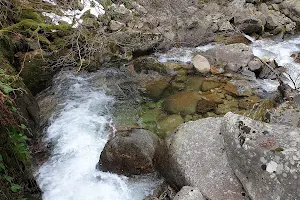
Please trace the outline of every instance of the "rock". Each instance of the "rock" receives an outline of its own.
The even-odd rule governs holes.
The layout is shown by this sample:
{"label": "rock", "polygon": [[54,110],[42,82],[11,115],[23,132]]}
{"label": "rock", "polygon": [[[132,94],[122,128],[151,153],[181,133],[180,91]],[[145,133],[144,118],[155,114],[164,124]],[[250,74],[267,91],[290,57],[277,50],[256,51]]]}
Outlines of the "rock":
{"label": "rock", "polygon": [[226,21],[222,23],[219,28],[219,31],[230,32],[234,31],[235,29],[234,28],[229,21]]}
{"label": "rock", "polygon": [[188,186],[184,186],[176,195],[174,199],[172,200],[204,200],[204,198],[200,191],[196,188]]}
{"label": "rock", "polygon": [[225,63],[227,64],[225,69],[230,70],[236,72],[241,68],[246,68],[251,59],[252,60],[254,56],[250,47],[244,44],[240,43],[236,44],[232,44],[223,46],[219,46],[209,50],[206,53],[214,58],[216,63],[213,64],[221,63]]}
{"label": "rock", "polygon": [[238,101],[234,100],[228,100],[230,101],[225,101],[224,104],[219,104],[217,108],[215,109],[215,113],[219,115],[223,115],[229,112],[237,112],[238,110]]}
{"label": "rock", "polygon": [[180,114],[185,115],[194,114],[196,111],[197,102],[201,99],[201,95],[197,92],[180,92],[176,94],[168,97],[167,97],[164,102],[163,105],[165,111],[172,114]]}
{"label": "rock", "polygon": [[139,73],[143,71],[150,71],[148,70],[156,71],[163,74],[167,73],[165,66],[156,59],[151,57],[139,57],[133,61],[134,69],[135,71]]}
{"label": "rock", "polygon": [[244,10],[244,12],[238,12],[235,14],[234,21],[235,26],[241,31],[245,33],[246,34],[250,35],[254,33],[258,33],[258,34],[262,33],[263,29],[263,24],[261,20],[256,16],[247,10],[248,11]]}
{"label": "rock", "polygon": [[219,93],[215,94],[217,93],[212,93],[208,92],[210,93],[203,93],[202,95],[207,99],[210,101],[217,103],[215,104],[220,104],[224,103],[223,99],[222,98],[222,92],[221,94]]}
{"label": "rock", "polygon": [[251,96],[252,94],[251,90],[251,86],[250,86],[249,82],[241,80],[239,80],[228,82],[224,88],[224,90],[228,92],[230,94],[241,97],[246,96]]}
{"label": "rock", "polygon": [[255,104],[259,103],[260,99],[259,97],[255,96],[250,96],[250,97],[239,100],[238,107],[239,105],[239,108],[247,110],[250,109],[252,109]]}
{"label": "rock", "polygon": [[204,92],[209,91],[216,88],[220,87],[222,84],[222,83],[212,80],[206,80],[202,83],[201,90],[202,91]]}
{"label": "rock", "polygon": [[113,20],[111,20],[109,24],[109,26],[110,30],[115,31],[117,31],[126,26],[125,25],[125,24],[121,22]]}
{"label": "rock", "polygon": [[159,121],[157,124],[157,129],[158,129],[157,133],[161,138],[165,138],[166,137],[171,133],[180,125],[183,123],[184,123],[184,119],[179,115],[173,114],[174,115],[170,115],[160,120]]}
{"label": "rock", "polygon": [[199,72],[203,74],[207,74],[206,73],[210,72],[210,67],[211,67],[209,62],[205,57],[198,54],[199,55],[197,55],[192,59],[192,63],[198,72]]}
{"label": "rock", "polygon": [[202,99],[198,101],[197,106],[197,110],[196,112],[200,114],[203,114],[210,111],[215,109],[217,107],[217,103],[213,102],[215,101],[210,101],[209,99],[203,98]]}
{"label": "rock", "polygon": [[248,118],[231,113],[227,113],[222,124],[222,130],[226,152],[228,156],[229,162],[231,167],[243,185],[249,196],[253,200],[295,199],[300,199],[300,183],[298,179],[300,175],[300,130],[296,128],[280,125],[270,125],[252,120]]}
{"label": "rock", "polygon": [[253,60],[248,63],[248,67],[252,72],[253,70],[253,72],[261,69],[263,65],[263,64],[259,59],[255,59]]}
{"label": "rock", "polygon": [[299,28],[300,24],[300,2],[297,0],[285,0],[280,4],[280,8],[286,13],[283,14],[285,14],[295,22],[297,23],[297,27]]}
{"label": "rock", "polygon": [[156,150],[160,146],[160,141],[158,137],[153,133],[149,131],[141,129],[134,129],[126,131],[120,131],[115,134],[115,136],[108,141],[103,150],[100,157],[99,166],[101,170],[108,171],[115,173],[127,175],[136,175],[154,172],[154,158]]}
{"label": "rock", "polygon": [[205,77],[190,77],[186,82],[186,90],[189,91],[199,91],[201,89],[202,85],[205,80]]}
{"label": "rock", "polygon": [[163,93],[165,89],[169,86],[171,79],[169,76],[168,78],[164,78],[160,80],[155,81],[144,86],[145,90],[146,90],[145,93],[146,96],[151,98],[155,100],[159,99]]}
{"label": "rock", "polygon": [[158,170],[167,180],[180,188],[187,185],[199,189],[205,198],[212,200],[219,200],[223,199],[230,200],[234,200],[247,199],[243,196],[244,192],[241,185],[228,164],[226,154],[223,149],[223,143],[221,133],[220,135],[221,118],[207,118],[192,122],[188,122],[180,126],[176,132],[167,139],[165,149],[158,152],[161,154],[158,158]]}

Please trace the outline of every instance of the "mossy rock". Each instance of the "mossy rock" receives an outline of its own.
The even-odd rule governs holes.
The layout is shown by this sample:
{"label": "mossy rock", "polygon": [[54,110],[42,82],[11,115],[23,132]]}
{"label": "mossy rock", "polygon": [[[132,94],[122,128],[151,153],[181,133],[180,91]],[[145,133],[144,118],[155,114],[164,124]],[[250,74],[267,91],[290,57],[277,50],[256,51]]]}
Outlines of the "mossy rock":
{"label": "mossy rock", "polygon": [[213,93],[208,92],[201,94],[207,99],[210,101],[211,101],[217,104],[221,104],[225,102],[224,101],[222,97],[225,96],[221,93]]}
{"label": "mossy rock", "polygon": [[229,112],[237,112],[238,110],[238,102],[237,100],[234,100],[230,101],[225,101],[224,104],[220,104],[216,107],[215,112],[216,114],[220,115],[224,115]]}
{"label": "mossy rock", "polygon": [[213,101],[208,100],[210,99],[203,98],[199,100],[197,104],[197,110],[196,112],[200,114],[203,114],[213,110],[217,107],[217,103]]}
{"label": "mossy rock", "polygon": [[239,104],[238,102],[239,108],[249,110],[247,109],[252,109],[255,104],[259,103],[260,99],[259,97],[255,96],[250,96],[250,97],[239,100]]}
{"label": "mossy rock", "polygon": [[225,86],[224,89],[226,91],[230,94],[233,95],[240,97],[245,97],[250,96],[252,95],[252,91],[251,91],[249,86],[245,85],[244,85],[237,83],[228,82]]}
{"label": "mossy rock", "polygon": [[186,82],[186,86],[185,90],[188,91],[199,91],[201,89],[202,85],[205,80],[205,77],[190,77]]}
{"label": "mossy rock", "polygon": [[160,80],[158,80],[148,84],[144,87],[145,89],[145,96],[146,96],[155,100],[159,99],[165,90],[169,85],[172,78],[168,77]]}
{"label": "mossy rock", "polygon": [[223,85],[222,84],[224,83],[213,80],[207,80],[203,81],[201,88],[201,91],[206,92],[206,91],[210,91],[211,90],[219,87]]}
{"label": "mossy rock", "polygon": [[272,100],[266,99],[268,100],[265,100],[257,106],[256,107],[249,110],[244,111],[243,114],[248,117],[254,120],[266,122],[269,122],[270,119],[266,119],[268,118],[268,111],[274,108],[275,104]]}
{"label": "mossy rock", "polygon": [[231,44],[242,43],[248,45],[250,45],[252,42],[243,35],[242,34],[240,35],[234,35],[230,37],[228,37],[225,43],[227,45]]}
{"label": "mossy rock", "polygon": [[177,74],[179,70],[184,69],[184,70],[193,69],[193,66],[186,64],[174,62],[167,62],[166,64],[165,62],[165,67],[168,73],[171,74],[175,74],[173,73]]}
{"label": "mossy rock", "polygon": [[143,71],[147,71],[151,70],[152,71],[156,71],[162,74],[166,74],[167,72],[166,68],[165,68],[164,64],[161,63],[156,59],[152,57],[142,57],[138,58],[133,61],[134,69],[135,71],[139,73]]}
{"label": "mossy rock", "polygon": [[165,111],[172,114],[177,114],[188,115],[193,114],[196,112],[197,102],[201,99],[201,95],[197,92],[187,92],[183,91],[185,92],[180,92],[174,95],[167,97],[164,102],[163,105]]}
{"label": "mossy rock", "polygon": [[46,57],[42,57],[38,50],[29,54],[25,57],[24,65],[21,72],[20,76],[22,77],[25,84],[31,92],[35,95],[40,92],[44,89],[48,87],[52,78],[55,73],[55,71],[51,69],[49,69],[43,68],[47,65],[46,64],[43,58],[48,58]]}
{"label": "mossy rock", "polygon": [[173,114],[174,115],[170,115],[160,120],[157,125],[157,133],[159,137],[163,138],[167,137],[170,133],[174,132],[177,127],[183,123],[184,123],[184,119],[179,115]]}

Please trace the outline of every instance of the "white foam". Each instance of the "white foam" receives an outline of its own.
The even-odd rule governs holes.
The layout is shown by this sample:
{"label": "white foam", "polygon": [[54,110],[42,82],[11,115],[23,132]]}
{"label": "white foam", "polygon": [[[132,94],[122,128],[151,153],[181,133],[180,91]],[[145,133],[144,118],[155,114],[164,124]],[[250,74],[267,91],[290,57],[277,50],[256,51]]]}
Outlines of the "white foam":
{"label": "white foam", "polygon": [[108,138],[108,131],[107,127],[110,123],[109,107],[112,106],[114,99],[98,88],[94,88],[89,81],[89,79],[71,74],[64,75],[59,76],[58,80],[59,84],[55,85],[55,92],[62,108],[58,115],[54,117],[51,124],[47,130],[45,142],[53,145],[53,147],[50,158],[45,164],[41,166],[37,173],[37,180],[43,192],[43,200],[140,200],[152,193],[161,180],[156,179],[151,175],[134,179],[130,179],[126,177],[100,171],[95,168],[102,150]]}

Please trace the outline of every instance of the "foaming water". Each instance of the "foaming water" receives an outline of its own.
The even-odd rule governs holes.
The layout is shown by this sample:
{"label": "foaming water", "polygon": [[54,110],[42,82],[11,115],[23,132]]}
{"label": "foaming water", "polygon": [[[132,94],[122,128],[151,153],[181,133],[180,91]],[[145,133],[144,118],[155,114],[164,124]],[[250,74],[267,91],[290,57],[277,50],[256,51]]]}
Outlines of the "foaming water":
{"label": "foaming water", "polygon": [[99,156],[108,138],[109,127],[112,120],[110,110],[115,101],[113,97],[107,95],[103,89],[95,86],[95,79],[99,79],[96,74],[90,75],[75,75],[70,72],[63,72],[55,79],[52,91],[58,100],[59,110],[54,114],[46,133],[45,142],[51,145],[52,149],[50,159],[40,167],[37,173],[37,180],[43,192],[43,200],[141,200],[151,193],[161,181],[152,175],[134,178],[130,178],[100,171],[95,168],[96,164],[99,160]]}
{"label": "foaming water", "polygon": [[[299,80],[300,72],[300,64],[294,62],[294,58],[290,55],[294,54],[298,54],[300,51],[300,36],[292,38],[283,41],[273,40],[272,39],[258,40],[253,42],[252,47],[254,55],[262,59],[264,58],[273,59],[277,61],[277,62],[280,66],[284,66],[287,70],[286,72],[287,72],[294,81],[296,81],[297,86],[298,85],[300,84]],[[291,87],[294,87],[293,83],[289,80],[287,78],[286,82],[289,83]]]}

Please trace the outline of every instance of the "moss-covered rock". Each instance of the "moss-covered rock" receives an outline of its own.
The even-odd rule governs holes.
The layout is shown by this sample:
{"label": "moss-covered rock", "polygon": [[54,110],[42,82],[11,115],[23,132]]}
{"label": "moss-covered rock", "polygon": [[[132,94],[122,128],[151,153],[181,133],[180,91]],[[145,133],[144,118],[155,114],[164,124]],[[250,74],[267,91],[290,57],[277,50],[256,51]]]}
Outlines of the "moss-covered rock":
{"label": "moss-covered rock", "polygon": [[170,133],[174,132],[174,131],[177,127],[183,123],[184,123],[184,119],[179,115],[173,114],[161,119],[158,123],[157,128],[157,133],[159,137],[163,138],[167,137]]}
{"label": "moss-covered rock", "polygon": [[259,97],[255,96],[250,96],[250,97],[239,100],[239,104],[238,102],[239,108],[249,110],[247,109],[252,109],[255,104],[259,103],[260,99]]}
{"label": "moss-covered rock", "polygon": [[232,100],[230,101],[226,101],[222,104],[220,104],[216,107],[215,112],[216,114],[220,115],[224,115],[229,112],[234,112],[238,111],[238,101],[236,100]]}
{"label": "moss-covered rock", "polygon": [[146,96],[155,100],[159,99],[163,93],[164,91],[169,85],[172,78],[168,77],[161,79],[148,84],[144,87],[145,89],[145,94]]}
{"label": "moss-covered rock", "polygon": [[207,91],[211,91],[209,90],[214,89],[219,87],[223,84],[222,83],[214,80],[206,80],[202,83],[201,90],[201,91],[205,92]]}
{"label": "moss-covered rock", "polygon": [[202,114],[206,113],[206,112],[214,110],[217,106],[217,103],[213,101],[211,101],[205,98],[203,98],[199,100],[197,104],[197,111],[195,112]]}
{"label": "moss-covered rock", "polygon": [[226,90],[229,94],[241,97],[250,96],[252,95],[252,93],[251,89],[249,85],[245,84],[242,82],[228,82],[224,88],[224,90]]}
{"label": "moss-covered rock", "polygon": [[217,104],[221,104],[225,102],[224,101],[222,97],[225,96],[221,93],[212,93],[208,92],[210,93],[203,93],[202,95],[207,99],[210,101],[211,101]]}
{"label": "moss-covered rock", "polygon": [[190,77],[186,82],[186,86],[185,90],[188,91],[199,91],[201,89],[202,85],[205,80],[205,77]]}
{"label": "moss-covered rock", "polygon": [[185,115],[194,114],[196,111],[197,102],[201,99],[201,95],[197,92],[180,92],[176,94],[168,97],[169,98],[166,98],[163,104],[164,110],[169,113],[174,114],[180,114]]}
{"label": "moss-covered rock", "polygon": [[139,57],[133,61],[134,69],[135,71],[139,73],[143,71],[147,71],[151,70],[152,71],[156,71],[160,73],[165,74],[167,73],[167,71],[163,63],[158,62],[158,60],[152,57]]}
{"label": "moss-covered rock", "polygon": [[20,76],[22,77],[24,82],[29,89],[34,95],[40,92],[44,89],[48,87],[52,78],[55,73],[56,72],[52,69],[46,67],[47,64],[44,59],[47,58],[42,56],[38,50],[25,54],[24,57],[24,66],[22,66],[20,70],[21,70]]}

